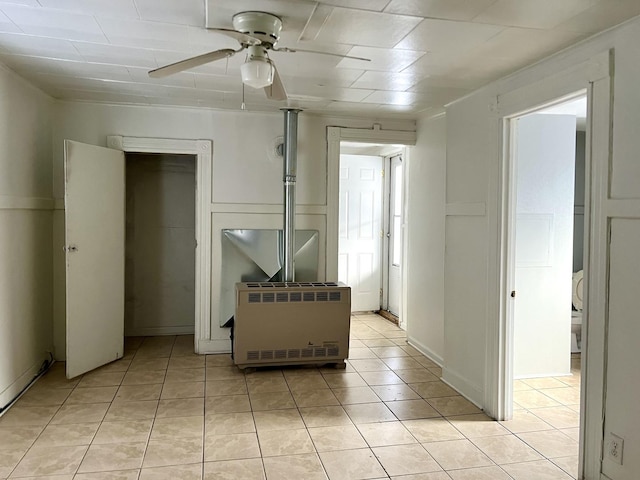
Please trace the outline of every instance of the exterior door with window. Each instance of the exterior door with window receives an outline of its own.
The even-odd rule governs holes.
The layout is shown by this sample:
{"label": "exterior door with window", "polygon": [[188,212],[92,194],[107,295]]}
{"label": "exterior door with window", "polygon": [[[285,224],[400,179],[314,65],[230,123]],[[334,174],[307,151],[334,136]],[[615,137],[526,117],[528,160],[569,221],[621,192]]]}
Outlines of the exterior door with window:
{"label": "exterior door with window", "polygon": [[340,156],[339,245],[339,266],[338,279],[351,287],[352,311],[374,311],[380,309],[382,224],[382,183],[383,157],[347,154]]}

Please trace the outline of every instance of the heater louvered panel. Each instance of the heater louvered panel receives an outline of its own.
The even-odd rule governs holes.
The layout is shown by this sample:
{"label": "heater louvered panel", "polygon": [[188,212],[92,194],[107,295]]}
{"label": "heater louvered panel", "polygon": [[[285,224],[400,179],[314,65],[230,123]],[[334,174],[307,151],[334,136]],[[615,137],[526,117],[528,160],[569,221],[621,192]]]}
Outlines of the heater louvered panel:
{"label": "heater louvered panel", "polygon": [[253,282],[236,284],[236,308],[234,330],[234,357],[237,365],[242,368],[250,366],[300,364],[315,364],[334,363],[342,366],[348,354],[350,318],[350,289],[342,284],[330,282],[290,282],[284,283]]}

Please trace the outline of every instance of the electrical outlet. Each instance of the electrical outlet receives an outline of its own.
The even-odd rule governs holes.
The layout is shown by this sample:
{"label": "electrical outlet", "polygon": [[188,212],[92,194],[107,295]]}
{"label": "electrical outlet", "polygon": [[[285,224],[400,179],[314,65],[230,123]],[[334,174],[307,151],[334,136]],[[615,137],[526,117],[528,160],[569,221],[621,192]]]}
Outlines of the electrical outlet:
{"label": "electrical outlet", "polygon": [[607,446],[606,455],[609,460],[620,465],[623,463],[623,459],[624,439],[610,432],[609,439]]}

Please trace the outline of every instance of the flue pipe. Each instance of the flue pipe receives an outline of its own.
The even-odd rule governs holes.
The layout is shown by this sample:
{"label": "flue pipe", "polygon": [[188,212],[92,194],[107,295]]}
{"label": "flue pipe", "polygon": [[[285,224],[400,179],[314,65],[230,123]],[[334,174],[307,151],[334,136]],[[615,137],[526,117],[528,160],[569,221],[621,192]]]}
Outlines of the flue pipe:
{"label": "flue pipe", "polygon": [[284,173],[283,177],[284,187],[284,216],[283,239],[283,276],[282,280],[285,282],[293,282],[295,275],[294,263],[295,249],[295,192],[297,169],[297,144],[298,114],[301,110],[300,109],[281,109],[284,113],[284,142],[283,153]]}

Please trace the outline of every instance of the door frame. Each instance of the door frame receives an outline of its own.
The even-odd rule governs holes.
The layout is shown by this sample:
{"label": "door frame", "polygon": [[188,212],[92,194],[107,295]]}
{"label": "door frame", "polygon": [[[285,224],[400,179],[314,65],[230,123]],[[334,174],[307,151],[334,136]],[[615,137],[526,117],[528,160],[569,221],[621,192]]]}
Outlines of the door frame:
{"label": "door frame", "polygon": [[[415,146],[417,141],[417,131],[382,130],[380,124],[374,124],[372,129],[351,128],[327,126],[327,177],[326,220],[326,279],[338,279],[339,227],[339,200],[340,158],[341,142],[345,141],[361,143],[370,143],[390,145]],[[400,307],[401,312],[406,311],[406,288],[402,288],[402,295]],[[403,238],[403,258],[406,258],[406,253],[408,230],[405,227]],[[402,286],[406,285],[406,269],[402,269],[401,278]],[[405,148],[405,160],[409,160],[409,151]],[[383,199],[386,194],[383,190]]]}
{"label": "door frame", "polygon": [[[379,124],[374,124],[372,129],[347,128],[331,126],[327,126],[327,182],[326,217],[326,280],[337,280],[338,276],[339,219],[339,201],[340,145],[341,141],[383,144],[396,144],[406,146],[416,146],[417,136],[415,131],[382,130]],[[406,289],[403,289],[403,297],[401,303],[402,311],[405,311],[406,299]],[[406,229],[403,239],[403,253],[406,252]],[[403,286],[406,282],[404,271],[402,280]],[[405,155],[405,160],[408,156],[408,151]]]}
{"label": "door frame", "polygon": [[603,415],[605,384],[605,364],[607,345],[606,328],[607,268],[606,201],[612,132],[611,119],[613,51],[606,51],[567,70],[497,96],[494,110],[499,127],[501,145],[497,183],[493,189],[498,207],[496,215],[489,219],[489,226],[495,228],[498,235],[495,263],[490,261],[490,276],[498,280],[489,284],[490,296],[498,301],[490,302],[488,311],[490,320],[487,332],[485,383],[485,408],[496,420],[507,420],[512,414],[513,368],[513,326],[511,322],[513,305],[509,294],[512,283],[509,266],[513,264],[513,252],[507,247],[513,243],[510,206],[513,202],[514,189],[509,188],[515,180],[512,166],[513,146],[509,142],[512,119],[576,96],[576,92],[586,91],[588,104],[585,161],[585,241],[584,245],[585,295],[582,329],[582,363],[579,478],[599,478],[603,443]]}
{"label": "door frame", "polygon": [[211,338],[211,248],[212,244],[211,233],[212,173],[212,162],[213,146],[211,140],[198,140],[115,136],[107,136],[107,147],[129,153],[184,154],[196,156],[196,191],[195,232],[196,238],[195,261],[195,306],[194,349],[195,353],[201,353],[200,344]]}

